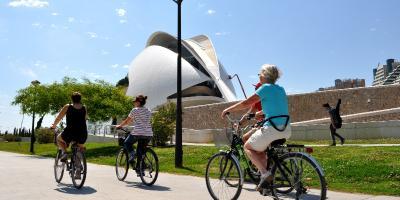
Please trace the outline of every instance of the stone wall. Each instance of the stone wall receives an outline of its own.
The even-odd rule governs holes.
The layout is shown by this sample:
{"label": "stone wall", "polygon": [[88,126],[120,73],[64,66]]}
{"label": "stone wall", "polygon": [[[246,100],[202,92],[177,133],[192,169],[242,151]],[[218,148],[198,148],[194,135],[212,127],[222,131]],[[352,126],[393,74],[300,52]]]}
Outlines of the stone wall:
{"label": "stone wall", "polygon": [[[327,102],[332,106],[336,106],[337,99],[342,98],[341,110],[341,114],[344,115],[370,111],[379,110],[397,107],[400,107],[400,85],[391,85],[389,86],[370,87],[335,90],[301,94],[289,95],[289,110],[291,117],[291,121],[294,122],[317,119],[328,117],[327,112],[322,108],[322,104]],[[223,109],[235,103],[234,101],[229,103],[221,103],[190,107],[183,108],[183,127],[191,129],[214,129],[223,128],[226,121],[220,118],[220,114]],[[400,114],[388,114],[378,116],[355,119],[348,122],[355,122],[396,120],[400,120]],[[240,113],[235,116],[239,117]]]}

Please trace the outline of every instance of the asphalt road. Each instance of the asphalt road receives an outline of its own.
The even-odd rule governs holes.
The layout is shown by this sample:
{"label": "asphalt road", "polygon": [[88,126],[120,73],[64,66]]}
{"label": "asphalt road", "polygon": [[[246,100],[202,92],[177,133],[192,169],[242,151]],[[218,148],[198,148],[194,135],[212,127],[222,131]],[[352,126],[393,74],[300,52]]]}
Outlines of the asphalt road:
{"label": "asphalt road", "polygon": [[[81,200],[90,199],[102,200],[133,199],[154,199],[161,200],[165,199],[184,200],[211,199],[206,187],[204,178],[198,177],[176,175],[161,173],[157,181],[154,186],[148,187],[141,184],[140,180],[133,171],[129,172],[128,176],[124,182],[118,181],[115,175],[114,167],[108,166],[88,164],[88,176],[84,187],[80,190],[75,189],[68,174],[65,174],[61,184],[57,184],[54,179],[53,170],[53,159],[5,152],[0,152],[0,199],[3,200],[70,200],[77,199]],[[364,199],[373,200],[400,200],[400,197],[377,196],[341,193],[328,191],[328,200],[341,200],[345,199],[358,200]],[[254,191],[254,185],[249,184],[245,184],[239,199],[272,199],[260,195]]]}

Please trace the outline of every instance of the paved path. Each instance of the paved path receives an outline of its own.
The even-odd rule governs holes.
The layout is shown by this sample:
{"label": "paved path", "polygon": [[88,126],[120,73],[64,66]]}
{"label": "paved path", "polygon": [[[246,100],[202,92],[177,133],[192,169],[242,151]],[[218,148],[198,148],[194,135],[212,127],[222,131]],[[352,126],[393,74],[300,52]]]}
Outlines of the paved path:
{"label": "paved path", "polygon": [[[5,152],[0,152],[0,200],[69,200],[77,199],[81,200],[90,199],[102,200],[129,199],[165,200],[169,199],[180,200],[185,200],[210,199],[205,183],[204,178],[187,176],[181,176],[162,173],[156,183],[153,187],[147,187],[142,185],[139,179],[130,172],[125,182],[121,182],[116,179],[114,168],[109,166],[88,164],[88,176],[85,185],[81,190],[77,190],[72,187],[70,177],[66,173],[61,184],[57,184],[54,179],[53,174],[53,159]],[[329,191],[328,196],[329,200],[341,200],[345,199],[358,200],[400,200],[400,197],[376,196],[352,194],[341,193]],[[254,185],[246,185],[239,199],[272,199],[270,198],[261,196],[253,190]]]}

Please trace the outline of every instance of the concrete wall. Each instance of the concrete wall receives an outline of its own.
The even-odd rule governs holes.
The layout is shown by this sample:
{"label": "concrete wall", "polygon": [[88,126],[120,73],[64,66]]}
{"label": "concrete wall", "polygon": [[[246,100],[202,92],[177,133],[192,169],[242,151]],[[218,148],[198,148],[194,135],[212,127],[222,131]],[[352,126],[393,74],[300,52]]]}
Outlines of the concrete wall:
{"label": "concrete wall", "polygon": [[[380,122],[361,122],[345,123],[341,129],[337,130],[338,133],[347,139],[371,139],[394,138],[400,138],[400,121],[382,121]],[[183,142],[194,143],[215,143],[218,145],[223,143],[227,143],[227,137],[224,129],[208,129],[200,130],[188,129],[184,129],[182,136]],[[319,140],[331,140],[330,132],[329,128],[329,124],[320,124],[316,125],[301,125],[292,126],[292,135],[290,140],[302,140],[306,141]]]}
{"label": "concrete wall", "polygon": [[[359,88],[344,89],[301,94],[289,95],[289,110],[291,117],[291,121],[295,122],[316,119],[328,117],[327,112],[322,108],[322,104],[327,102],[333,106],[336,106],[337,99],[342,98],[341,114],[344,115],[377,110],[400,107],[400,85],[389,85],[391,86],[386,86]],[[219,129],[224,127],[226,122],[219,117],[222,110],[237,102],[232,102],[228,103],[221,103],[198,106],[183,108],[183,128],[200,130],[203,129]],[[390,120],[400,120],[400,114],[389,114],[371,117],[367,117],[345,121],[346,122],[385,121]],[[235,116],[239,117],[240,113]]]}
{"label": "concrete wall", "polygon": [[[341,129],[337,130],[338,133],[347,139],[370,139],[393,138],[400,138],[400,121],[396,121],[366,122],[356,122],[344,124]],[[314,125],[296,126],[292,126],[292,135],[291,140],[331,140],[330,132],[329,128],[329,124],[324,124],[320,125]]]}

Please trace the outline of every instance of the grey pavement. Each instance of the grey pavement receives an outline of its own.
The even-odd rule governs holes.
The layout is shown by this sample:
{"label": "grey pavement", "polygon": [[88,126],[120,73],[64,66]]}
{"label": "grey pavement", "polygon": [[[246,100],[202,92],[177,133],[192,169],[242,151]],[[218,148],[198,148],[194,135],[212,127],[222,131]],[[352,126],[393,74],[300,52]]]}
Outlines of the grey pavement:
{"label": "grey pavement", "polygon": [[[115,175],[115,167],[91,164],[88,165],[88,176],[84,187],[80,190],[73,188],[71,180],[68,174],[65,174],[61,184],[57,184],[54,179],[53,172],[53,159],[5,152],[0,152],[0,200],[63,200],[80,199],[78,200],[93,199],[99,200],[140,199],[152,199],[162,200],[166,199],[183,200],[212,199],[207,191],[204,178],[200,177],[184,176],[161,173],[155,185],[152,187],[143,186],[137,176],[130,171],[125,182],[118,181]],[[400,197],[378,196],[355,194],[351,194],[328,191],[328,200],[341,200],[345,199],[358,200],[400,200]],[[260,195],[254,191],[254,185],[249,184],[245,184],[239,199],[272,199]]]}

